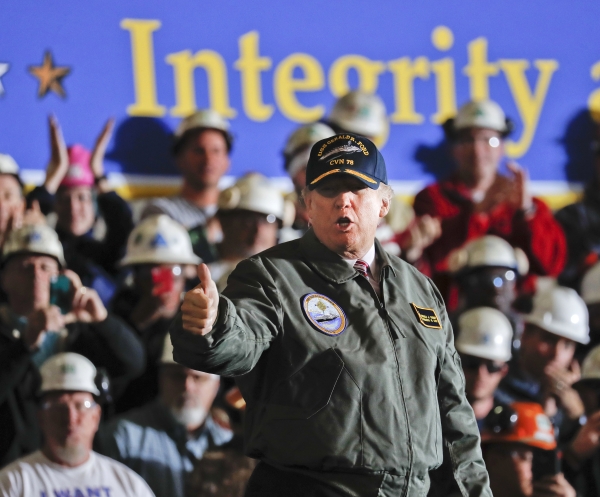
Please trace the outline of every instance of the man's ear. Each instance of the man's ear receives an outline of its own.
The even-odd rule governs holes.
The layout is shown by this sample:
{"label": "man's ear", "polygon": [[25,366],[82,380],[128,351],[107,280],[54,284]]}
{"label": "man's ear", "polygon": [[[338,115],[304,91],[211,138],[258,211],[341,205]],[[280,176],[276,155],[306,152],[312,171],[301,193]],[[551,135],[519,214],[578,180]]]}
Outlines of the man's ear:
{"label": "man's ear", "polygon": [[381,218],[385,217],[388,213],[390,209],[391,205],[391,199],[381,198],[382,204],[380,209],[379,216]]}
{"label": "man's ear", "polygon": [[102,409],[101,407],[98,403],[94,408],[94,418],[95,428],[94,432],[97,432],[99,428],[100,423],[102,414]]}
{"label": "man's ear", "polygon": [[302,199],[304,203],[307,210],[308,211],[310,210],[312,203],[312,196],[311,192],[307,189],[305,189],[303,195]]}

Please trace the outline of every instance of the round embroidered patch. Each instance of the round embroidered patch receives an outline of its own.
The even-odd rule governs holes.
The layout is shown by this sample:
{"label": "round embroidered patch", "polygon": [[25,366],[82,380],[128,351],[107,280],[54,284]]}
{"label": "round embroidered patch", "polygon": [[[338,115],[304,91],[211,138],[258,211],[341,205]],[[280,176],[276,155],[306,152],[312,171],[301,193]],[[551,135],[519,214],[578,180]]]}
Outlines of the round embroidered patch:
{"label": "round embroidered patch", "polygon": [[329,298],[321,294],[313,293],[305,295],[302,299],[302,307],[306,318],[317,330],[329,336],[336,336],[341,334],[347,327],[347,319],[345,314],[339,305]]}

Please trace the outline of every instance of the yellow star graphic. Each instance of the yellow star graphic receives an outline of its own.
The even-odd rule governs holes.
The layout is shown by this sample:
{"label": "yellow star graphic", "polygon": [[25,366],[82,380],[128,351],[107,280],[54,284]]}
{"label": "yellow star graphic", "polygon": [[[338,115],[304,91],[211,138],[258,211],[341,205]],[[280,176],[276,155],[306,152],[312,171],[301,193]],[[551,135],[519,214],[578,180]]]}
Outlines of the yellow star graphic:
{"label": "yellow star graphic", "polygon": [[68,67],[55,67],[53,63],[52,55],[50,51],[46,51],[44,57],[43,64],[40,66],[29,66],[29,72],[39,80],[38,97],[43,97],[51,90],[64,99],[66,95],[65,91],[62,85],[62,79],[69,74],[71,69]]}

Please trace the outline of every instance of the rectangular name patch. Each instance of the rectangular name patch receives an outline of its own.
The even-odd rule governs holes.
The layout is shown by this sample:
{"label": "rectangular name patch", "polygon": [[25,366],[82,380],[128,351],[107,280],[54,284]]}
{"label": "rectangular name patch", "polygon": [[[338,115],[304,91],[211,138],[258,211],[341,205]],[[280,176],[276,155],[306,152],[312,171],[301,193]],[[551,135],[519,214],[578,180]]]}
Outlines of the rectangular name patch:
{"label": "rectangular name patch", "polygon": [[410,303],[420,323],[427,328],[440,329],[442,328],[440,321],[434,309],[426,308],[418,306],[414,303]]}

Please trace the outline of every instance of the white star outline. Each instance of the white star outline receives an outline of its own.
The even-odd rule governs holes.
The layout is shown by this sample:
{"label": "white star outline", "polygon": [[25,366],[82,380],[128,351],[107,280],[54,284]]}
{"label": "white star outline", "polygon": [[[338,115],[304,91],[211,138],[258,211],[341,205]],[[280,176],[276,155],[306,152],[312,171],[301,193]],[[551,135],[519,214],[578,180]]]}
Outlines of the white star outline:
{"label": "white star outline", "polygon": [[0,95],[4,95],[5,94],[5,90],[1,79],[8,71],[10,67],[11,66],[7,63],[0,63]]}

